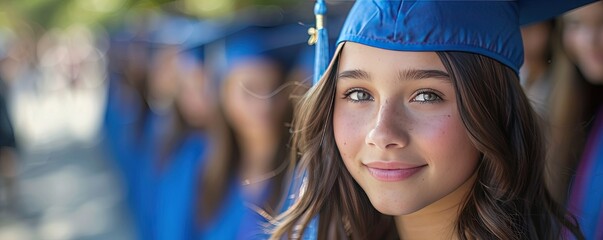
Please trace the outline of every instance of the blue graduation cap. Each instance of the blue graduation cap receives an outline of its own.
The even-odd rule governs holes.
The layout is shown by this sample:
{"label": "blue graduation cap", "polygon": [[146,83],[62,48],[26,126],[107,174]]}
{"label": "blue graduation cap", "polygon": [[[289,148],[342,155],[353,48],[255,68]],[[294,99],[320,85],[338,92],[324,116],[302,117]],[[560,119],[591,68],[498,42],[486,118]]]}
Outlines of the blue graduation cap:
{"label": "blue graduation cap", "polygon": [[247,59],[264,58],[268,58],[267,50],[271,47],[269,42],[268,35],[270,33],[270,29],[259,27],[250,26],[230,36],[225,39],[225,55],[227,68],[231,68],[238,64],[242,61],[246,61]]}
{"label": "blue graduation cap", "polygon": [[218,65],[218,74],[223,76],[228,71],[240,63],[248,60],[261,59],[268,59],[278,64],[285,71],[295,64],[299,54],[306,44],[306,28],[295,21],[295,19],[290,19],[283,16],[284,10],[280,9],[278,14],[273,13],[273,17],[266,14],[256,16],[260,19],[247,18],[240,22],[235,22],[226,35],[220,39],[223,45],[224,61]]}
{"label": "blue graduation cap", "polygon": [[[403,51],[461,51],[475,53],[490,57],[506,65],[517,72],[523,63],[523,48],[519,25],[545,20],[569,10],[586,4],[595,0],[435,0],[413,0],[409,1],[399,0],[358,0],[352,8],[342,29],[337,44],[348,41],[354,42],[385,49]],[[324,51],[316,52],[322,56],[316,56],[317,74],[321,76],[326,68]],[[326,12],[321,7],[317,7],[317,15]],[[317,45],[323,40],[319,38]]]}

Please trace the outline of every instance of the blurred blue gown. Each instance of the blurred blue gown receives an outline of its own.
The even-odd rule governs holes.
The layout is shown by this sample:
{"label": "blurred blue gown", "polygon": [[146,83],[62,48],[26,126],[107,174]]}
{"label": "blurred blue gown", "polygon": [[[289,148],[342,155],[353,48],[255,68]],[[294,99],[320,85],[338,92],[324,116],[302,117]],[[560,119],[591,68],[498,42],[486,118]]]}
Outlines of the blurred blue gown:
{"label": "blurred blue gown", "polygon": [[[299,200],[302,187],[304,183],[306,176],[305,172],[300,176],[298,176],[293,179],[291,179],[289,185],[285,201],[282,208],[280,212],[282,213],[289,209],[295,202],[295,201]],[[306,240],[314,240],[318,239],[318,225],[319,217],[315,216],[310,222],[307,226],[301,239]],[[307,195],[307,190],[305,190],[305,191]],[[269,237],[269,235],[266,236]]]}
{"label": "blurred blue gown", "polygon": [[[113,78],[109,86],[104,127],[107,145],[118,169],[121,174],[126,193],[126,199],[133,218],[138,239],[185,239],[191,232],[192,223],[187,222],[192,218],[187,215],[194,213],[194,201],[197,191],[197,180],[200,167],[207,147],[206,137],[198,133],[190,133],[183,141],[169,156],[168,164],[164,169],[158,170],[157,157],[170,122],[169,115],[159,115],[151,111],[141,121],[137,120],[142,102],[133,94],[139,94],[118,83],[119,79]],[[141,134],[136,132],[140,124],[144,124]]]}
{"label": "blurred blue gown", "polygon": [[269,223],[267,219],[263,217],[257,212],[250,208],[251,205],[261,206],[268,198],[270,191],[270,183],[265,187],[256,199],[250,199],[246,197],[243,191],[243,187],[238,179],[235,179],[230,182],[228,191],[222,206],[220,206],[214,218],[203,225],[197,227],[196,237],[194,239],[200,240],[211,239],[267,239],[266,229]]}
{"label": "blurred blue gown", "polygon": [[600,107],[598,115],[590,132],[587,143],[574,180],[569,201],[569,209],[576,217],[583,233],[587,239],[603,239],[603,107]]}
{"label": "blurred blue gown", "polygon": [[171,160],[165,169],[155,175],[156,187],[154,207],[155,213],[153,226],[155,231],[152,238],[164,240],[173,239],[188,239],[194,229],[194,224],[190,219],[194,219],[198,195],[198,191],[199,173],[202,172],[202,167],[208,147],[208,143],[206,137],[199,133],[191,133],[186,138],[181,145],[173,154]]}

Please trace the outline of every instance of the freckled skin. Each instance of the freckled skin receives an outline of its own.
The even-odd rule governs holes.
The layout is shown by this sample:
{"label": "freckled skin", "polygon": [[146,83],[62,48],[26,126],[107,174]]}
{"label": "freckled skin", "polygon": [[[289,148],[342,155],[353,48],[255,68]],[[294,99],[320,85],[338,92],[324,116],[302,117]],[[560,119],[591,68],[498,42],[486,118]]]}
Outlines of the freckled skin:
{"label": "freckled skin", "polygon": [[[401,52],[385,50],[348,42],[342,51],[339,68],[339,73],[352,70],[363,70],[371,77],[364,79],[347,77],[338,79],[333,119],[335,140],[347,170],[364,190],[375,208],[382,213],[396,216],[409,214],[432,207],[433,203],[456,191],[463,184],[472,180],[479,158],[479,153],[470,140],[458,114],[454,88],[450,81],[436,78],[416,79],[399,79],[399,72],[410,69],[446,71],[436,54],[432,52]],[[378,180],[372,175],[364,164],[372,161],[392,161],[411,166],[424,166],[419,172],[402,181],[386,182]],[[371,95],[372,100],[355,102],[349,101],[351,97],[360,95],[345,95],[356,88]],[[416,100],[428,96],[425,91],[437,94],[441,101],[421,102]]]}

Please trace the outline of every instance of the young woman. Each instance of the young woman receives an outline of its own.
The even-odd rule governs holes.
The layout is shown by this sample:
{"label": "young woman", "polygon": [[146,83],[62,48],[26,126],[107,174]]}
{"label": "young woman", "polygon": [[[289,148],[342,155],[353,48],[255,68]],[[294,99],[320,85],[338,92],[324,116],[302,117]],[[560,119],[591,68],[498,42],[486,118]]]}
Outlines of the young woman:
{"label": "young woman", "polygon": [[[570,193],[567,197],[569,209],[576,216],[587,239],[603,239],[603,194],[600,190],[603,183],[603,108],[601,104],[603,100],[603,2],[598,2],[573,10],[561,18],[563,51],[559,58],[560,62],[554,75],[557,79],[553,99],[553,117],[551,125],[553,129],[553,141],[554,147],[551,148],[551,169],[555,174],[557,181],[552,184],[561,193]],[[567,190],[571,182],[571,191]],[[573,172],[575,176],[572,180]]]}
{"label": "young woman", "polygon": [[[391,239],[559,239],[564,229],[577,238],[582,238],[579,227],[560,205],[552,200],[545,188],[543,179],[544,157],[543,141],[535,115],[519,83],[518,70],[523,60],[519,24],[544,19],[579,3],[556,2],[557,9],[543,9],[529,3],[508,1],[356,1],[340,34],[338,50],[324,76],[302,99],[294,123],[293,147],[299,154],[299,173],[307,175],[300,199],[278,219],[278,225],[273,231],[273,239],[307,236],[305,231],[313,219],[317,219],[317,239]],[[526,9],[538,10],[539,16],[526,15]]]}
{"label": "young woman", "polygon": [[551,20],[532,24],[526,26],[522,26],[521,31],[524,49],[524,64],[520,70],[520,81],[527,95],[530,100],[535,111],[544,118],[547,118],[549,111],[548,103],[553,83],[551,78],[552,44],[554,28],[554,20]]}
{"label": "young woman", "polygon": [[[154,136],[159,144],[154,145],[152,149],[147,149],[149,156],[150,165],[149,177],[146,183],[152,194],[146,200],[149,204],[151,212],[148,216],[152,221],[147,227],[153,231],[152,239],[186,239],[193,230],[192,220],[195,212],[196,192],[198,181],[202,167],[208,158],[212,144],[209,137],[211,132],[211,124],[216,107],[216,101],[211,93],[207,79],[204,75],[203,67],[200,61],[187,52],[175,54],[176,62],[172,70],[177,72],[169,80],[178,82],[173,107],[173,116],[164,134]],[[169,71],[165,68],[158,67],[158,71]]]}
{"label": "young woman", "polygon": [[220,78],[219,95],[220,118],[224,119],[223,125],[214,128],[222,130],[222,134],[211,139],[216,142],[213,155],[204,166],[200,181],[198,239],[252,239],[265,237],[264,227],[272,218],[279,209],[279,205],[284,188],[282,180],[288,166],[287,156],[289,152],[288,143],[290,136],[288,124],[291,122],[292,108],[289,96],[294,87],[288,77],[290,65],[302,44],[279,37],[300,35],[291,39],[303,39],[305,31],[297,25],[283,24],[269,27],[247,26],[224,39],[227,64]]}

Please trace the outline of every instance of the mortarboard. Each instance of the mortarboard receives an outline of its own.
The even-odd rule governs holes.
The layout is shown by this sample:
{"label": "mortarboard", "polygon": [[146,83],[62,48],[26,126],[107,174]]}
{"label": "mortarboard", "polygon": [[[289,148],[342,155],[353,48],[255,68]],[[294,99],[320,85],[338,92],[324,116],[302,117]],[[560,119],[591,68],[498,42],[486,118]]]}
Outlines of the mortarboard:
{"label": "mortarboard", "polygon": [[358,0],[352,8],[341,31],[337,44],[350,41],[384,49],[404,51],[461,51],[475,53],[487,56],[504,64],[517,72],[523,63],[523,48],[519,25],[545,20],[569,10],[594,1],[594,0],[418,0],[409,1],[397,0]]}
{"label": "mortarboard", "polygon": [[225,58],[217,67],[220,76],[225,76],[223,75],[238,64],[246,62],[247,60],[262,59],[268,59],[278,64],[286,71],[293,65],[297,63],[298,55],[306,44],[306,40],[307,32],[305,27],[297,22],[298,16],[291,16],[283,9],[272,7],[267,8],[258,8],[250,10],[246,10],[247,13],[253,13],[254,17],[240,18],[244,20],[233,23],[226,35],[218,41],[223,45],[223,54]]}
{"label": "mortarboard", "polygon": [[[307,42],[311,45],[315,45],[314,53],[314,71],[312,84],[315,84],[320,78],[322,74],[326,69],[333,52],[333,47],[331,47],[331,42],[337,40],[337,35],[335,35],[341,28],[345,19],[345,17],[329,15],[330,21],[327,25],[327,6],[325,0],[317,0],[314,6],[314,10],[316,25],[308,30],[308,34],[310,34],[310,38]],[[350,7],[344,1],[342,5],[341,2],[335,9],[336,15],[344,10],[348,10]]]}

